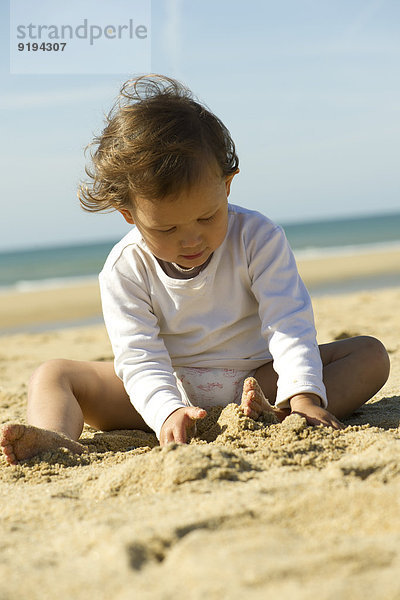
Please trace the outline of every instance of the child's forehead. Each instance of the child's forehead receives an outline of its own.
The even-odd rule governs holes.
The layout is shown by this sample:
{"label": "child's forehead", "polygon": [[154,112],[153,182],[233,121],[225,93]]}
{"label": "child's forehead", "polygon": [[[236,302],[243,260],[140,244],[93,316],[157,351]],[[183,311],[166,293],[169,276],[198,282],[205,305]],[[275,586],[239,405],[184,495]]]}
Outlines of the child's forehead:
{"label": "child's forehead", "polygon": [[208,216],[219,208],[220,204],[226,200],[224,181],[223,177],[218,177],[207,182],[201,182],[188,188],[177,194],[172,194],[161,200],[153,200],[137,197],[134,199],[134,210],[141,221],[146,223],[150,226],[155,225],[170,225],[186,221],[192,219]]}

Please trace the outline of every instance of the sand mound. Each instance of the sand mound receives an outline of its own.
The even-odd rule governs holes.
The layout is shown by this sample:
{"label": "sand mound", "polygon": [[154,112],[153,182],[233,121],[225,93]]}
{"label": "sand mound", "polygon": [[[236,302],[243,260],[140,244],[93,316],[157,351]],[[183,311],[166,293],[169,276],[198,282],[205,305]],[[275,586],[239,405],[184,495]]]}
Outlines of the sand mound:
{"label": "sand mound", "polygon": [[[87,428],[81,439],[88,449],[87,453],[76,455],[64,448],[50,452],[46,452],[23,462],[17,468],[0,470],[0,479],[9,481],[19,479],[39,483],[45,476],[49,482],[52,478],[69,478],[72,472],[96,465],[109,466],[107,472],[100,475],[91,495],[99,494],[103,497],[121,494],[138,494],[170,489],[183,484],[198,481],[237,480],[246,481],[260,471],[274,467],[285,467],[295,469],[315,468],[321,469],[338,461],[343,467],[336,467],[345,475],[352,473],[352,468],[345,466],[355,451],[363,453],[354,455],[356,460],[378,457],[377,471],[388,471],[383,466],[386,460],[395,465],[398,454],[398,431],[378,428],[365,425],[349,426],[344,430],[308,426],[304,418],[296,414],[291,415],[279,424],[272,414],[263,415],[256,421],[245,416],[236,404],[229,404],[225,408],[213,407],[203,421],[199,422],[196,436],[191,439],[188,445],[173,444],[160,449],[155,435],[139,431],[119,431],[104,433]],[[376,412],[376,406],[371,405],[371,414]],[[363,458],[366,451],[371,447],[370,452]],[[383,438],[387,440],[381,449]]]}
{"label": "sand mound", "polygon": [[400,476],[400,439],[387,440],[384,444],[380,438],[368,448],[359,454],[346,455],[335,463],[329,466],[329,472],[332,476],[356,478],[363,480],[368,480],[375,483],[379,482],[385,484],[398,479]]}
{"label": "sand mound", "polygon": [[90,491],[89,495],[103,497],[119,495],[128,496],[141,493],[148,494],[164,490],[171,490],[186,483],[200,481],[205,479],[211,482],[222,480],[238,480],[245,481],[251,477],[252,467],[247,461],[234,452],[223,448],[203,446],[187,446],[172,444],[164,448],[157,447],[147,454],[130,458],[123,463],[112,468],[100,476],[96,483]]}

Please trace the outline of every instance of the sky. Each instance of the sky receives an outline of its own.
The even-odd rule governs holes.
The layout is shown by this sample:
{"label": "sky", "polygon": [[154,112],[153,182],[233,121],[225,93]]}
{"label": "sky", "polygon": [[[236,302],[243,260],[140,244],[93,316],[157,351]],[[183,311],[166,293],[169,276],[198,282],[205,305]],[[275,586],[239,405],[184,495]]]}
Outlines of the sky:
{"label": "sky", "polygon": [[[211,0],[152,0],[149,70],[179,79],[226,124],[235,142],[242,169],[232,185],[230,201],[260,211],[279,223],[295,222],[400,211],[400,4],[399,0]],[[115,60],[110,73],[10,74],[10,8],[7,0],[0,0],[0,166],[1,182],[0,251],[41,246],[116,240],[126,233],[127,225],[120,214],[88,214],[81,210],[76,194],[79,183],[85,176],[85,146],[104,128],[104,115],[109,111],[124,81],[144,71],[121,46],[121,68]],[[70,0],[62,6],[72,6],[76,16],[93,18],[93,0]],[[115,5],[112,0],[96,0],[99,13]],[[36,0],[32,3],[42,18],[47,0]],[[105,45],[92,46],[100,66]],[[129,0],[117,0],[125,4],[129,13]]]}

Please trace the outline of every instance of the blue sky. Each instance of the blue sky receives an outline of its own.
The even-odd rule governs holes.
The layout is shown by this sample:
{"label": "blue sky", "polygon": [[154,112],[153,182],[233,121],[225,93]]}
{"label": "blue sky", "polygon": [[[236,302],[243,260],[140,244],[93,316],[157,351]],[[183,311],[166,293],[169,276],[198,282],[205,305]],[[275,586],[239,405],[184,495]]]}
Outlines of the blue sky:
{"label": "blue sky", "polygon": [[[261,211],[280,223],[400,210],[400,2],[396,0],[212,0],[152,0],[151,70],[181,79],[226,123],[236,143],[241,170],[232,187],[231,201]],[[117,239],[128,230],[121,216],[84,214],[76,199],[76,188],[85,171],[84,147],[103,126],[103,114],[109,110],[123,82],[137,73],[133,64],[130,72],[105,75],[11,75],[9,63],[9,7],[3,0],[0,6],[0,67],[1,197],[0,250],[52,244]],[[76,2],[84,15],[85,1]]]}

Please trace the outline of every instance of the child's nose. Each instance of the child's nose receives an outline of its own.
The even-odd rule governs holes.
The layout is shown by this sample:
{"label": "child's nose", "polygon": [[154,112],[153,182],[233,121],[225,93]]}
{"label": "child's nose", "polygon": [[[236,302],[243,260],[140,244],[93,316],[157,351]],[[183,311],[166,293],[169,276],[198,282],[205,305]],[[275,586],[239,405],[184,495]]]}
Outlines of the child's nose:
{"label": "child's nose", "polygon": [[195,229],[191,230],[187,230],[182,236],[181,241],[181,246],[184,248],[198,248],[201,243],[201,236],[199,231]]}
{"label": "child's nose", "polygon": [[181,241],[181,246],[184,248],[198,248],[201,242],[200,236],[199,236],[191,238],[187,238]]}

